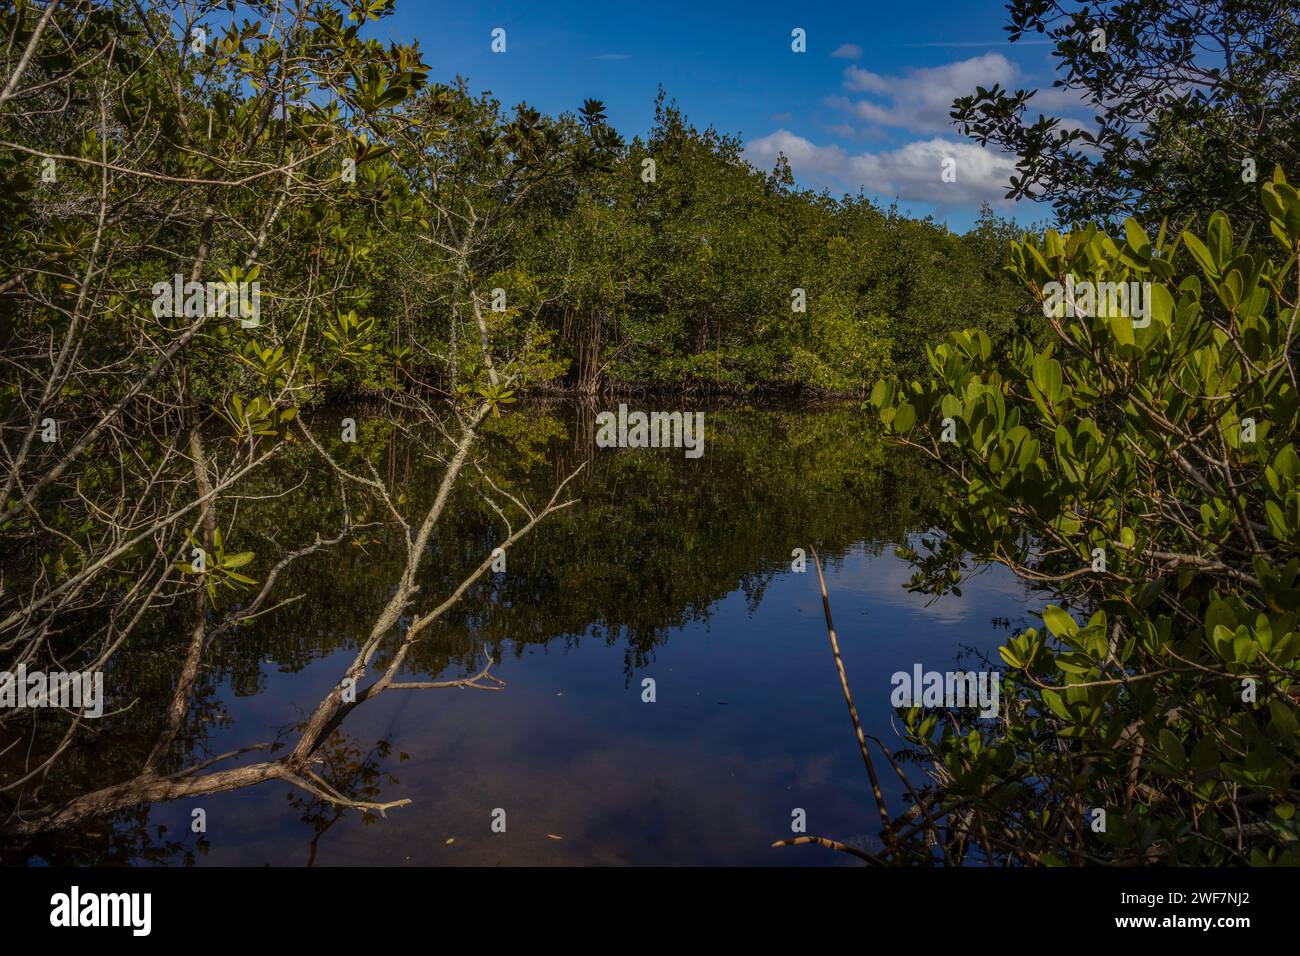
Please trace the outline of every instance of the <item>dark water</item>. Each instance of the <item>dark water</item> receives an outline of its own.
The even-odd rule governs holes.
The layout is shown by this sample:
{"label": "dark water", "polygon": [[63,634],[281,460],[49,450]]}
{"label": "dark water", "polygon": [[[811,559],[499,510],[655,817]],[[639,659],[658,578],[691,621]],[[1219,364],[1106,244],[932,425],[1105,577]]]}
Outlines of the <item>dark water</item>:
{"label": "dark water", "polygon": [[[477,667],[477,647],[490,646],[504,691],[440,690],[390,692],[357,708],[319,769],[335,785],[365,799],[414,801],[382,818],[327,807],[282,783],[145,808],[29,849],[35,860],[297,865],[722,864],[846,865],[846,857],[815,847],[772,849],[771,842],[791,835],[792,810],[806,810],[809,832],[870,847],[878,822],[830,654],[814,571],[792,573],[791,550],[816,546],[823,556],[844,661],[866,731],[902,747],[891,725],[889,674],[915,664],[943,670],[993,649],[1006,634],[993,619],[1023,620],[1027,597],[1018,582],[990,571],[936,604],[903,589],[911,573],[891,546],[926,527],[931,485],[925,469],[897,450],[878,446],[855,405],[799,410],[737,406],[707,410],[705,454],[696,461],[673,449],[596,449],[590,410],[558,404],[518,407],[494,422],[483,465],[500,485],[538,504],[577,462],[589,464],[572,488],[580,504],[549,519],[510,552],[507,574],[489,576],[408,658],[413,678],[459,675]],[[190,761],[282,735],[285,740],[338,679],[397,579],[398,556],[377,530],[362,546],[345,546],[298,569],[282,592],[305,597],[223,641],[205,673],[185,740]],[[292,455],[264,479],[267,491],[302,481],[290,496],[242,504],[229,547],[263,552],[333,533],[339,519],[333,481],[304,455]],[[502,525],[468,484],[436,538],[420,581],[429,607],[497,542]],[[416,506],[431,495],[442,469],[390,423],[361,416],[363,441],[347,453],[364,456]],[[128,664],[140,715],[165,701],[183,629],[162,627]],[[105,729],[104,747],[136,767],[150,740],[143,716]],[[897,813],[906,807],[897,779],[884,779]],[[206,811],[207,834],[189,832],[195,808]],[[642,680],[655,680],[656,702],[642,702]],[[505,809],[506,833],[491,832],[495,809]],[[317,415],[322,431],[347,410]]]}

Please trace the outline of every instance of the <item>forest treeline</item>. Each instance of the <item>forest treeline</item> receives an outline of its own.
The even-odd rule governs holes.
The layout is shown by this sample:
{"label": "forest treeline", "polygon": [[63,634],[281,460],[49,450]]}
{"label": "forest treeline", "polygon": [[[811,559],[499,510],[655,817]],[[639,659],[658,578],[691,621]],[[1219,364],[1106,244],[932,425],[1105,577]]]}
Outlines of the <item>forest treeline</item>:
{"label": "forest treeline", "polygon": [[[475,119],[459,132],[470,138],[500,136],[514,122],[547,123],[571,149],[600,157],[593,165],[567,167],[515,202],[507,225],[486,235],[473,265],[482,289],[500,289],[493,335],[530,337],[534,351],[525,386],[591,392],[638,389],[739,392],[755,389],[862,391],[883,373],[917,371],[925,364],[924,345],[974,322],[999,340],[1015,329],[1021,298],[1003,269],[1015,226],[985,208],[975,228],[961,236],[928,219],[911,219],[862,195],[838,197],[797,187],[784,158],[768,173],[747,164],[739,137],[695,126],[661,90],[649,134],[626,141],[606,125],[600,103],[589,101],[578,113],[547,121],[521,105],[510,119],[490,95],[473,96],[462,83],[427,93]],[[455,295],[455,256],[435,253],[400,263],[402,295],[372,309],[402,356],[421,345],[451,350],[458,336],[447,324],[448,298]],[[363,385],[396,384],[377,361]]]}
{"label": "forest treeline", "polygon": [[[617,390],[709,391],[807,390],[862,394],[883,374],[919,372],[925,365],[924,345],[974,323],[1000,342],[1026,321],[1026,301],[1003,270],[1016,227],[986,208],[965,236],[858,195],[835,196],[798,187],[784,158],[769,172],[746,163],[740,137],[694,125],[661,88],[649,134],[627,139],[608,125],[602,104],[589,99],[575,112],[549,117],[523,103],[508,110],[489,93],[473,93],[467,80],[431,84],[412,47],[395,60],[351,25],[322,17],[319,32],[341,32],[373,61],[341,75],[343,102],[324,108],[321,79],[280,82],[280,96],[222,72],[250,57],[263,26],[245,21],[213,32],[211,55],[162,47],[143,57],[161,28],[146,17],[100,10],[121,31],[105,83],[121,83],[111,119],[74,94],[64,109],[21,122],[3,172],[11,234],[3,264],[11,282],[44,270],[29,257],[59,263],[89,247],[95,224],[74,213],[96,196],[97,165],[116,154],[133,124],[158,123],[166,135],[149,143],[148,164],[159,175],[120,200],[113,244],[132,250],[113,261],[121,282],[114,312],[148,309],[153,284],[179,274],[194,280],[255,279],[261,286],[261,324],[251,331],[223,325],[195,380],[222,391],[242,369],[267,370],[290,344],[292,315],[310,294],[323,309],[322,320],[303,343],[305,382],[318,398],[370,394],[422,384],[472,393],[482,375],[482,339],[514,356],[513,387],[588,393]],[[257,170],[296,145],[311,152],[293,160],[306,185],[259,238],[258,265],[239,271],[262,204],[277,202],[277,181],[255,172],[236,189],[187,189],[223,169]],[[203,269],[176,268],[176,251],[204,246]],[[302,282],[313,262],[329,280],[308,293]],[[147,212],[170,204],[182,215],[160,219]],[[215,204],[215,224],[189,204]],[[14,300],[8,298],[2,319],[13,333]]]}

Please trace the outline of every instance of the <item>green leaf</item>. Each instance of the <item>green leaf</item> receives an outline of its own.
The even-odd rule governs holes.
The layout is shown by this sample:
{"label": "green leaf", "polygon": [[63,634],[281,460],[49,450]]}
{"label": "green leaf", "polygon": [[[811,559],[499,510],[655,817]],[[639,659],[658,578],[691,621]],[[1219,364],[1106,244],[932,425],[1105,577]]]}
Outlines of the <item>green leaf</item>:
{"label": "green leaf", "polygon": [[1134,218],[1129,217],[1124,224],[1126,240],[1133,250],[1140,252],[1145,248],[1150,248],[1150,241],[1146,233]]}
{"label": "green leaf", "polygon": [[1078,625],[1066,611],[1054,605],[1048,605],[1041,615],[1045,623],[1054,636],[1065,638],[1074,637],[1078,631]]}
{"label": "green leaf", "polygon": [[895,415],[891,424],[894,430],[900,434],[904,434],[912,428],[915,423],[916,418],[915,411],[912,405],[908,403],[902,403],[896,410]]}
{"label": "green leaf", "polygon": [[1166,728],[1159,732],[1159,748],[1168,763],[1180,770],[1186,767],[1187,761],[1183,746],[1176,735]]}
{"label": "green leaf", "polygon": [[1201,267],[1206,274],[1212,278],[1218,278],[1218,266],[1208,247],[1195,236],[1185,230],[1182,235],[1185,243],[1193,257]]}

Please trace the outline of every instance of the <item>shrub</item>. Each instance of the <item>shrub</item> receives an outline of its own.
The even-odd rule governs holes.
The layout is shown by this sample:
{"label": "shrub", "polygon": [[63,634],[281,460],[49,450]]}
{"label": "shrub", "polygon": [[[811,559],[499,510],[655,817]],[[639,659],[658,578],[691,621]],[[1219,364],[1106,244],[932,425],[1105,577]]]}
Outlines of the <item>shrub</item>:
{"label": "shrub", "polygon": [[1238,241],[1222,211],[1211,217],[1205,235],[1170,240],[1163,225],[1155,242],[1130,218],[1121,241],[1092,228],[1014,243],[1011,270],[1039,301],[1050,298],[1049,283],[1150,282],[1150,322],[1144,326],[1123,310],[1095,317],[1047,318],[1054,334],[1042,349],[1022,339],[1000,355],[981,331],[958,332],[927,352],[933,374],[927,381],[877,383],[870,399],[888,436],[938,462],[948,486],[937,502],[943,529],[906,554],[916,565],[911,588],[937,593],[957,587],[970,564],[997,562],[1055,595],[1036,626],[1017,634],[999,651],[1005,664],[1001,714],[984,721],[917,709],[902,711],[910,741],[929,759],[933,783],[920,798],[931,816],[885,832],[896,859],[932,857],[938,840],[950,860],[1038,863],[1298,864],[1297,799],[1300,566],[1300,461],[1294,443],[1298,411],[1294,345],[1300,294],[1295,266],[1300,247],[1300,197],[1278,171],[1262,191],[1272,238]]}

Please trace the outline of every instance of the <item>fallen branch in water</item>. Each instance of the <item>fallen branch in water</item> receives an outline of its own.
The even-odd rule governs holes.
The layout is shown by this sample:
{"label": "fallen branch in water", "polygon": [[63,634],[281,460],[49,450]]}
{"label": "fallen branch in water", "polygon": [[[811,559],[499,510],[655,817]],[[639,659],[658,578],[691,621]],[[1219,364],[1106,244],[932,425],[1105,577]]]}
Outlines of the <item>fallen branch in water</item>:
{"label": "fallen branch in water", "polygon": [[819,556],[813,547],[812,552],[817,572],[829,640],[842,689],[870,781],[874,798],[882,821],[884,839],[887,845],[893,842],[891,823],[855,705],[847,680],[846,673],[839,650],[837,637],[834,628],[829,604],[829,600]]}
{"label": "fallen branch in water", "polygon": [[[882,837],[887,848],[893,848],[895,843],[893,829],[884,798],[847,679],[830,610],[828,594],[818,553],[814,547],[812,551],[817,572],[828,636],[841,686],[871,785],[872,791],[882,822]],[[777,841],[773,847],[815,844],[853,855],[873,865],[882,866],[887,864],[882,858],[863,850],[823,837],[805,836],[792,839]],[[895,763],[895,769],[901,772]]]}
{"label": "fallen branch in water", "polygon": [[796,838],[778,841],[772,844],[773,847],[794,846],[808,844],[814,844],[826,847],[855,856],[875,866],[886,866],[886,862],[879,857],[864,850],[840,842],[817,836],[804,836]]}

